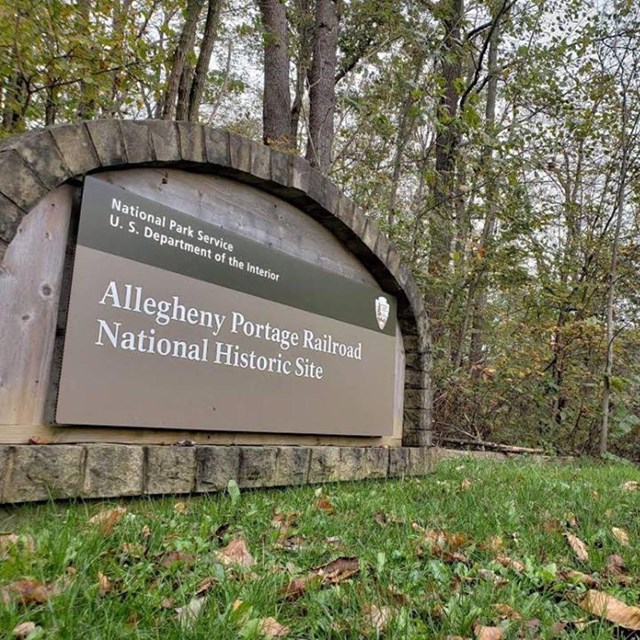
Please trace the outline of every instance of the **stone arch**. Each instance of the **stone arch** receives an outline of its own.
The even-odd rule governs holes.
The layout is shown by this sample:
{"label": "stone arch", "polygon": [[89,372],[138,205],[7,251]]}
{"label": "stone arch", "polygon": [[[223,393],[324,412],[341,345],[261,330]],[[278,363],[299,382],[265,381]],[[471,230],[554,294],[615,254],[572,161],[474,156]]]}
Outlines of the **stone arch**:
{"label": "stone arch", "polygon": [[0,146],[0,259],[15,235],[22,219],[44,196],[66,182],[72,182],[90,173],[121,168],[142,167],[178,168],[193,172],[215,174],[229,177],[270,193],[297,207],[330,231],[359,259],[384,291],[396,296],[398,303],[398,320],[402,334],[406,365],[405,372],[403,442],[404,446],[429,446],[431,433],[430,340],[426,309],[415,280],[395,249],[371,219],[331,182],[302,158],[261,145],[235,134],[191,123],[150,120],[134,121],[98,120],[58,126],[23,134],[4,141]]}

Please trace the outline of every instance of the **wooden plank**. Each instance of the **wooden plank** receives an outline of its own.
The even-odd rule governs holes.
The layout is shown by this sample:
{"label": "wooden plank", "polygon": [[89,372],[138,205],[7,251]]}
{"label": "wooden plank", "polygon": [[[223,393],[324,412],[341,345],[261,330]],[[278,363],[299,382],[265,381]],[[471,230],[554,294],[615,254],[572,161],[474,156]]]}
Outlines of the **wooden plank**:
{"label": "wooden plank", "polygon": [[0,270],[0,393],[0,424],[14,424],[33,425],[42,423],[49,385],[51,360],[54,346],[64,262],[74,189],[69,186],[63,186],[48,194],[24,219],[15,238],[7,248]]}
{"label": "wooden plank", "polygon": [[324,268],[361,282],[375,285],[375,280],[369,272],[332,233],[299,209],[276,197],[243,183],[219,176],[198,174],[172,169],[132,169],[124,171],[109,171],[95,176],[124,187],[141,196],[151,199],[232,231],[299,258],[319,264]]}
{"label": "wooden plank", "polygon": [[170,444],[187,440],[200,444],[237,445],[287,445],[382,446],[396,447],[401,445],[401,437],[374,438],[339,436],[306,436],[302,435],[241,433],[143,429],[139,428],[88,427],[60,427],[45,425],[17,424],[19,425],[0,425],[0,442],[4,444],[27,444],[32,437],[41,438],[50,443],[60,444],[102,442],[128,444]]}

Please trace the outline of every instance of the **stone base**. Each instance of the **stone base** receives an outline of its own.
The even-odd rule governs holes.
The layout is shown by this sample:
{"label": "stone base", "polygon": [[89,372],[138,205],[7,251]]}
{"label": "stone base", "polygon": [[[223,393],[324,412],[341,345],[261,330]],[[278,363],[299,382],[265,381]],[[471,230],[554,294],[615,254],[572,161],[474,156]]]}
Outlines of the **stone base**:
{"label": "stone base", "polygon": [[269,487],[370,479],[396,478],[426,475],[434,469],[436,450],[430,447],[284,446],[150,446],[107,444],[72,445],[0,445],[0,503],[20,503],[55,499],[88,498],[217,492],[225,489],[229,480],[233,479],[243,488]]}

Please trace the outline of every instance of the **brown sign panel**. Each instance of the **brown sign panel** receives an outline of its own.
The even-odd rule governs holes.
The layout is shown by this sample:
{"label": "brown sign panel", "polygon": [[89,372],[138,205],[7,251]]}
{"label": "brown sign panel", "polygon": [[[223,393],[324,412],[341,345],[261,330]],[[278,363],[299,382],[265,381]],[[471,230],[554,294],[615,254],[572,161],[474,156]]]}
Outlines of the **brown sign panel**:
{"label": "brown sign panel", "polygon": [[395,300],[380,290],[348,279],[229,231],[97,179],[85,180],[56,418],[58,423],[69,424],[263,432],[376,436],[391,435],[393,427],[396,313]]}

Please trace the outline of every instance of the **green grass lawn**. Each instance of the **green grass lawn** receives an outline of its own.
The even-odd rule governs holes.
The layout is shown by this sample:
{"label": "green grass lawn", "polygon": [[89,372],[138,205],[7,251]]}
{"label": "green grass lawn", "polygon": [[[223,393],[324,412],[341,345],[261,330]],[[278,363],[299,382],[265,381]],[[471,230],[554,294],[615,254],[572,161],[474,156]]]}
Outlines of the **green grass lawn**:
{"label": "green grass lawn", "polygon": [[[640,480],[638,468],[620,464],[535,464],[524,461],[497,463],[465,460],[442,463],[437,472],[426,478],[246,492],[239,495],[19,506],[3,513],[2,533],[20,536],[0,538],[0,636],[10,638],[17,624],[32,621],[37,627],[31,638],[202,638],[206,640],[268,637],[270,616],[281,625],[280,632],[290,638],[444,638],[451,636],[494,638],[612,638],[618,632],[612,624],[577,607],[589,587],[611,594],[629,605],[640,605],[640,491],[625,489],[623,483]],[[589,559],[580,561],[566,539],[567,531],[587,544]],[[127,510],[100,524],[88,522],[93,515],[120,505]],[[233,555],[227,545],[240,538],[250,554]],[[621,556],[627,567],[616,572],[611,566],[611,555]],[[341,557],[352,558],[317,572],[311,571]],[[243,553],[242,543],[235,542],[230,549]],[[568,575],[570,568],[591,576]]]}

